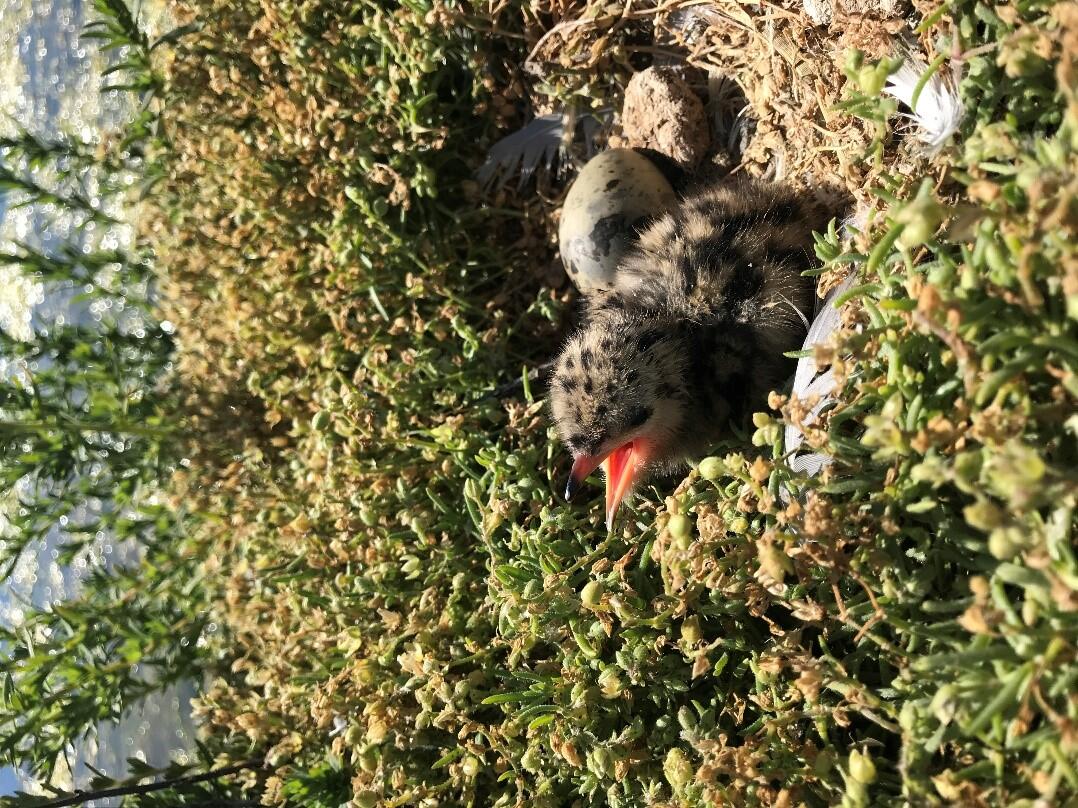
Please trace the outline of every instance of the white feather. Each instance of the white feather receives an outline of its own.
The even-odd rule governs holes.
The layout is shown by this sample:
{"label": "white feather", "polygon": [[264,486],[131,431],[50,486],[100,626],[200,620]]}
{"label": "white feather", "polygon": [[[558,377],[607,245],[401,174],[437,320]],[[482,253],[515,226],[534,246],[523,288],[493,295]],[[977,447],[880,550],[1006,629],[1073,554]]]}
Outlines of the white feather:
{"label": "white feather", "polygon": [[[813,354],[798,359],[791,393],[805,402],[813,397],[818,397],[816,405],[810,410],[813,420],[826,407],[834,402],[834,376],[830,369],[821,372]],[[830,291],[811,324],[803,344],[803,349],[810,349],[819,344],[824,344],[841,323],[841,311],[834,307],[835,300],[854,285],[857,273],[850,273],[843,281]],[[813,477],[832,460],[824,454],[814,452],[797,454],[805,438],[799,427],[788,423],[785,428],[785,449],[792,454],[788,461],[790,468],[796,472],[804,472]]]}
{"label": "white feather", "polygon": [[884,92],[900,101],[912,110],[912,114],[905,114],[919,129],[919,139],[926,144],[931,155],[937,153],[957,130],[963,119],[965,111],[953,78],[945,75],[942,69],[937,71],[925,84],[914,107],[913,101],[914,91],[927,67],[913,54],[906,56],[903,65],[890,76]]}

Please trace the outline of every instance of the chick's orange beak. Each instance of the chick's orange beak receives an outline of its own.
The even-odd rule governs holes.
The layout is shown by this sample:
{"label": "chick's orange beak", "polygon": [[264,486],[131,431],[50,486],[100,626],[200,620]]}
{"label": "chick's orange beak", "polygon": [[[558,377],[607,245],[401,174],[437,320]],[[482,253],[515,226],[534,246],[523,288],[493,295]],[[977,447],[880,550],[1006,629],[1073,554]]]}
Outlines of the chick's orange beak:
{"label": "chick's orange beak", "polygon": [[585,478],[602,465],[606,478],[606,522],[608,530],[612,528],[614,517],[619,506],[630,491],[640,469],[647,460],[646,446],[642,441],[634,440],[626,443],[604,456],[596,457],[581,455],[575,459],[566,488],[566,499],[571,498]]}

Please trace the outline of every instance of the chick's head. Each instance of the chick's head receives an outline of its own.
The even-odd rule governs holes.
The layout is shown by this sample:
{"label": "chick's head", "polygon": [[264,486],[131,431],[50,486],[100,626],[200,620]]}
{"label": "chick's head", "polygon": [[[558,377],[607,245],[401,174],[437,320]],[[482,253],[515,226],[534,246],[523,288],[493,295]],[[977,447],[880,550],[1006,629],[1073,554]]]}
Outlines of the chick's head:
{"label": "chick's head", "polygon": [[676,325],[662,320],[618,312],[594,316],[585,327],[568,340],[556,363],[551,384],[551,407],[560,436],[575,457],[566,492],[568,498],[594,469],[602,465],[607,475],[607,523],[611,523],[617,508],[636,480],[667,465],[670,451],[687,422],[686,352]]}

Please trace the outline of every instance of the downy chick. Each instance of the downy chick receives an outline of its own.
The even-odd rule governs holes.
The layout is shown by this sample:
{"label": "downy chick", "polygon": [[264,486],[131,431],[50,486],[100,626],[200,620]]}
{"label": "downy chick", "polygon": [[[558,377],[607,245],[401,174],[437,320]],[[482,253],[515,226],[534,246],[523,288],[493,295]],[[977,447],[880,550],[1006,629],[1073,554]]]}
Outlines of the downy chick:
{"label": "downy chick", "polygon": [[551,383],[551,402],[557,429],[575,458],[565,494],[570,498],[582,481],[600,465],[606,470],[606,522],[611,528],[616,509],[637,481],[653,474],[675,472],[706,451],[723,433],[730,418],[740,418],[763,404],[769,391],[782,385],[793,365],[782,353],[799,348],[814,306],[814,281],[800,274],[814,264],[812,230],[824,230],[828,218],[819,202],[778,186],[744,181],[691,194],[673,211],[652,222],[619,267],[614,289],[587,300],[584,326],[568,340],[557,360]]}

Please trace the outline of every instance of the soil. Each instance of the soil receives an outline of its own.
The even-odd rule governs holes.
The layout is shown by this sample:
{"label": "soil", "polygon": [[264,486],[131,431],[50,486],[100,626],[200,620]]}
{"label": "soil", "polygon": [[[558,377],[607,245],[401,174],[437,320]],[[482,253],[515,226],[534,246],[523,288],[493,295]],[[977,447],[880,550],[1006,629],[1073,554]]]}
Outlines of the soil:
{"label": "soil", "polygon": [[700,164],[708,150],[710,139],[708,120],[703,102],[677,74],[674,69],[667,67],[651,67],[633,76],[626,89],[621,118],[622,140],[625,147],[654,150],[669,157],[684,169],[693,169]]}

